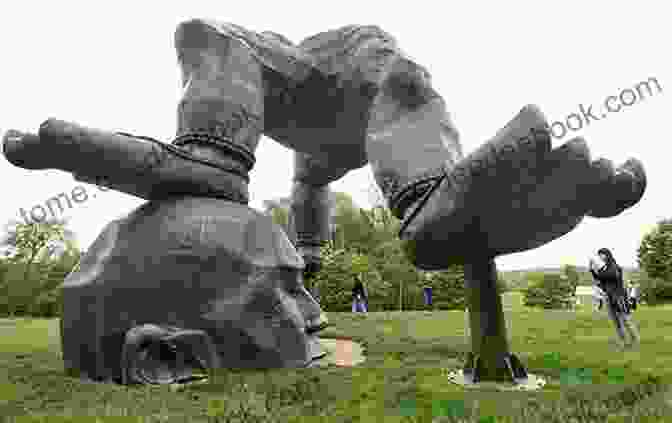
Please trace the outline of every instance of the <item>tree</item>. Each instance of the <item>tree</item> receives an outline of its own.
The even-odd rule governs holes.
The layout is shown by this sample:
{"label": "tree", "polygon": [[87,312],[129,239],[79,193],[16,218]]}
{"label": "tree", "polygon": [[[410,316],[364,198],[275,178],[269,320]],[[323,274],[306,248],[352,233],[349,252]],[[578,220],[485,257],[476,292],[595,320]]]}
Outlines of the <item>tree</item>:
{"label": "tree", "polygon": [[315,284],[319,287],[321,304],[326,311],[349,311],[351,306],[351,289],[353,285],[355,275],[361,275],[367,290],[369,302],[371,309],[378,309],[385,304],[390,284],[385,282],[375,267],[367,256],[330,245],[325,245],[322,249],[322,267],[315,277]]}
{"label": "tree", "polygon": [[341,192],[334,192],[335,206],[333,221],[339,241],[339,247],[361,252],[369,251],[375,244],[375,230],[368,218],[368,214],[364,212],[356,205],[349,194]]}
{"label": "tree", "polygon": [[391,285],[391,295],[388,295],[388,300],[385,309],[403,309],[412,304],[413,292],[417,300],[416,303],[421,300],[421,286],[425,280],[425,276],[416,268],[412,264],[402,250],[401,243],[397,238],[377,245],[369,252],[372,261],[380,273],[382,278]]}
{"label": "tree", "polygon": [[572,288],[572,295],[575,295],[577,286],[579,285],[580,277],[579,273],[576,266],[570,265],[565,265],[563,268],[563,273],[567,278],[567,280],[570,284]]}
{"label": "tree", "polygon": [[660,221],[656,227],[644,236],[638,249],[638,264],[645,272],[649,277],[654,278],[672,279],[672,219]]}
{"label": "tree", "polygon": [[395,217],[387,206],[385,198],[377,185],[371,182],[368,188],[369,198],[372,205],[371,209],[366,211],[372,224],[375,229],[376,242],[379,244],[398,241],[398,233],[401,223],[401,221]]}
{"label": "tree", "polygon": [[76,250],[70,250],[46,263],[43,263],[43,270],[39,273],[40,277],[27,311],[33,316],[38,317],[55,317],[61,314],[62,299],[61,295],[63,291],[59,288],[63,283],[65,279],[73,270],[81,258],[81,253]]}
{"label": "tree", "polygon": [[[71,251],[76,250],[75,234],[67,228],[68,219],[52,219],[42,222],[22,223],[13,219],[5,225],[5,235],[1,245],[10,247],[13,251],[13,255],[7,259],[12,266],[6,275],[2,288],[8,297],[17,297],[11,293],[19,293],[18,297],[22,298],[24,302],[33,297],[40,288],[40,281],[31,279],[31,271],[38,263],[47,264],[60,245],[64,251]],[[9,304],[10,315],[14,315],[13,305]],[[20,277],[18,271],[19,266],[23,269]],[[44,269],[40,268],[37,275],[41,275]]]}
{"label": "tree", "polygon": [[47,256],[53,256],[56,251],[60,249],[64,251],[77,249],[76,237],[74,233],[66,227],[69,223],[68,219],[61,219],[56,218],[41,222],[22,223],[15,220],[10,220],[5,226],[5,233],[4,238],[0,241],[0,245],[7,247],[14,253],[11,259],[17,262],[26,262],[31,263],[38,259],[38,255],[43,254]]}
{"label": "tree", "polygon": [[394,242],[398,241],[398,232],[401,222],[386,208],[379,206],[377,206],[369,210],[363,210],[362,212],[372,232],[372,236],[371,241],[373,245],[380,245],[387,242]]}
{"label": "tree", "polygon": [[[392,285],[393,295],[388,296],[388,303],[385,308],[410,309],[423,309],[423,301],[422,286],[426,281],[426,276],[411,264],[402,248],[402,244],[398,237],[398,233],[401,223],[391,212],[387,206],[385,198],[376,184],[370,183],[368,187],[369,199],[373,207],[369,210],[362,210],[362,216],[368,227],[367,231],[368,253],[375,262],[383,279]],[[396,297],[393,302],[392,297]]]}
{"label": "tree", "polygon": [[642,302],[651,305],[665,304],[672,301],[672,219],[666,219],[659,222],[655,228],[644,236],[638,250],[638,264],[644,273],[635,278],[639,284],[641,297]]}
{"label": "tree", "polygon": [[68,219],[53,219],[41,222],[22,223],[12,219],[5,227],[5,236],[1,244],[10,247],[14,253],[9,259],[13,262],[22,262],[26,264],[26,270],[29,270],[31,264],[38,260],[53,257],[55,252],[59,249],[64,251],[77,249],[75,233],[67,228],[68,223]]}

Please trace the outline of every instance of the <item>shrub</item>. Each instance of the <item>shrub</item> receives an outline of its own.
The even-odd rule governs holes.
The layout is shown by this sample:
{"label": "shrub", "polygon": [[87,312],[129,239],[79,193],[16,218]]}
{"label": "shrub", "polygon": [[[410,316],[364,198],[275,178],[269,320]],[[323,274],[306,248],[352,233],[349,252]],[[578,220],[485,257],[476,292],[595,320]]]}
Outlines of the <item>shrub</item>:
{"label": "shrub", "polygon": [[380,244],[370,252],[371,261],[382,281],[385,281],[385,292],[382,292],[380,298],[381,302],[380,307],[375,309],[380,311],[399,310],[399,296],[400,290],[403,296],[402,303],[403,310],[424,309],[424,300],[422,289],[425,276],[415,268],[404,254],[397,239]]}
{"label": "shrub", "polygon": [[523,291],[524,295],[524,305],[531,307],[542,307],[546,309],[558,309],[571,307],[573,299],[573,284],[566,278],[561,275],[555,274],[530,274],[530,285]]}
{"label": "shrub", "polygon": [[672,279],[672,220],[663,220],[657,223],[657,227],[645,235],[642,240],[638,249],[638,261],[639,267],[643,269],[648,276],[652,278],[659,278]]}
{"label": "shrub", "polygon": [[580,282],[580,275],[576,267],[572,265],[565,265],[563,268],[563,273],[572,287],[572,292],[575,293],[576,289]]}
{"label": "shrub", "polygon": [[639,288],[640,300],[641,302],[652,306],[672,303],[672,281],[663,278],[646,276],[644,275],[634,281],[639,284]]}
{"label": "shrub", "polygon": [[464,280],[464,267],[460,265],[454,265],[447,271],[434,272],[430,274],[430,283],[433,289],[433,308],[437,310],[464,310],[466,307],[466,294]]}

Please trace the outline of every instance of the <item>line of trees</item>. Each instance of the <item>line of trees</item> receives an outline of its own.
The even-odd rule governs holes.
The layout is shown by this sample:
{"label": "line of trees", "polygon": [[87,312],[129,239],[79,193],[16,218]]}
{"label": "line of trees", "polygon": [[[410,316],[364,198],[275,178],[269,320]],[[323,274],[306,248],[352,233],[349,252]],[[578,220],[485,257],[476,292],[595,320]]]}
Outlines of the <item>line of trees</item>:
{"label": "line of trees", "polygon": [[[465,309],[464,271],[462,266],[454,266],[442,272],[423,272],[415,268],[406,257],[397,236],[400,222],[386,208],[379,192],[375,186],[372,190],[378,201],[372,209],[359,209],[347,193],[334,193],[333,227],[331,240],[323,249],[323,268],[308,285],[317,287],[323,308],[328,311],[349,311],[351,306],[351,290],[356,274],[362,275],[369,294],[370,309],[375,311],[426,309],[423,292],[425,285],[433,288],[433,309]],[[65,278],[79,262],[82,253],[78,247],[74,233],[67,228],[68,220],[51,220],[43,222],[24,223],[11,220],[5,227],[5,235],[0,244],[7,252],[0,259],[0,316],[19,316],[54,317],[61,314],[60,288]],[[639,272],[629,276],[633,281],[639,284],[642,303],[652,305],[672,303],[672,219],[660,221],[656,228],[644,235],[638,250]],[[531,272],[525,275],[524,301],[528,306],[550,308],[565,308],[574,302],[576,286],[583,283],[581,273],[573,266],[565,266],[561,274],[538,272]],[[289,198],[265,202],[266,212],[287,231],[289,238],[293,239]],[[499,277],[500,293],[510,288],[500,272]]]}
{"label": "line of trees", "polygon": [[[330,242],[322,248],[323,264],[321,271],[307,285],[317,288],[322,307],[328,311],[349,311],[351,307],[351,292],[356,274],[362,275],[369,297],[369,308],[374,311],[393,310],[426,310],[423,288],[430,285],[433,290],[433,309],[465,309],[464,272],[463,266],[454,266],[443,272],[426,272],[416,269],[405,256],[397,234],[401,222],[390,213],[378,188],[372,185],[369,189],[373,206],[370,210],[357,207],[350,195],[340,192],[333,193],[333,226]],[[266,214],[273,217],[274,221],[285,229],[290,240],[294,240],[289,197],[264,202]],[[508,288],[500,273],[500,285],[501,293]]]}

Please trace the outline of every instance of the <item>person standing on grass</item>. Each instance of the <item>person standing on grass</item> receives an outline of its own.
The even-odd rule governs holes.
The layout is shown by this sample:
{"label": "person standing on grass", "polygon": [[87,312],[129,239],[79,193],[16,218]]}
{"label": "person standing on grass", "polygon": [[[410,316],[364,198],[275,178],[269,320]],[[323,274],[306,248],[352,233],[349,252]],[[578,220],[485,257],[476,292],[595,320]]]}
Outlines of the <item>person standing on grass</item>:
{"label": "person standing on grass", "polygon": [[[628,299],[628,295],[623,284],[622,271],[621,267],[617,264],[610,250],[606,248],[602,248],[598,250],[599,260],[590,259],[589,265],[591,273],[595,279],[599,280],[598,285],[606,294],[606,300],[607,310],[611,319],[614,323],[620,340],[619,344],[623,348],[627,348],[639,342],[639,335],[631,316],[631,308]],[[625,327],[631,338],[629,344],[626,340]]]}
{"label": "person standing on grass", "polygon": [[427,285],[423,288],[425,300],[425,306],[429,308],[432,308],[433,302],[432,296],[433,292],[432,291],[432,287],[429,285]]}
{"label": "person standing on grass", "polygon": [[361,275],[357,274],[355,277],[355,283],[352,292],[353,297],[352,308],[352,312],[359,312],[368,313],[368,298],[363,284]]}

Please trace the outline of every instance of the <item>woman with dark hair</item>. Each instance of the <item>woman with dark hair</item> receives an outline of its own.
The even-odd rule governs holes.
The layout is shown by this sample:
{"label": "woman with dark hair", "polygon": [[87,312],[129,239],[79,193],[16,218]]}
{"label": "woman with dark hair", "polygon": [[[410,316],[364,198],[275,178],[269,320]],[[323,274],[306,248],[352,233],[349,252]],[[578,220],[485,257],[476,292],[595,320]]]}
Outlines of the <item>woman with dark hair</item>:
{"label": "woman with dark hair", "polygon": [[[619,344],[624,348],[631,346],[635,343],[639,343],[639,335],[637,330],[631,317],[631,309],[628,299],[628,295],[624,286],[621,267],[617,264],[610,250],[606,248],[602,248],[598,250],[599,260],[590,259],[589,267],[593,277],[599,281],[598,286],[606,293],[607,312],[614,323],[620,340]],[[629,343],[626,340],[625,329],[627,329],[631,339]]]}

